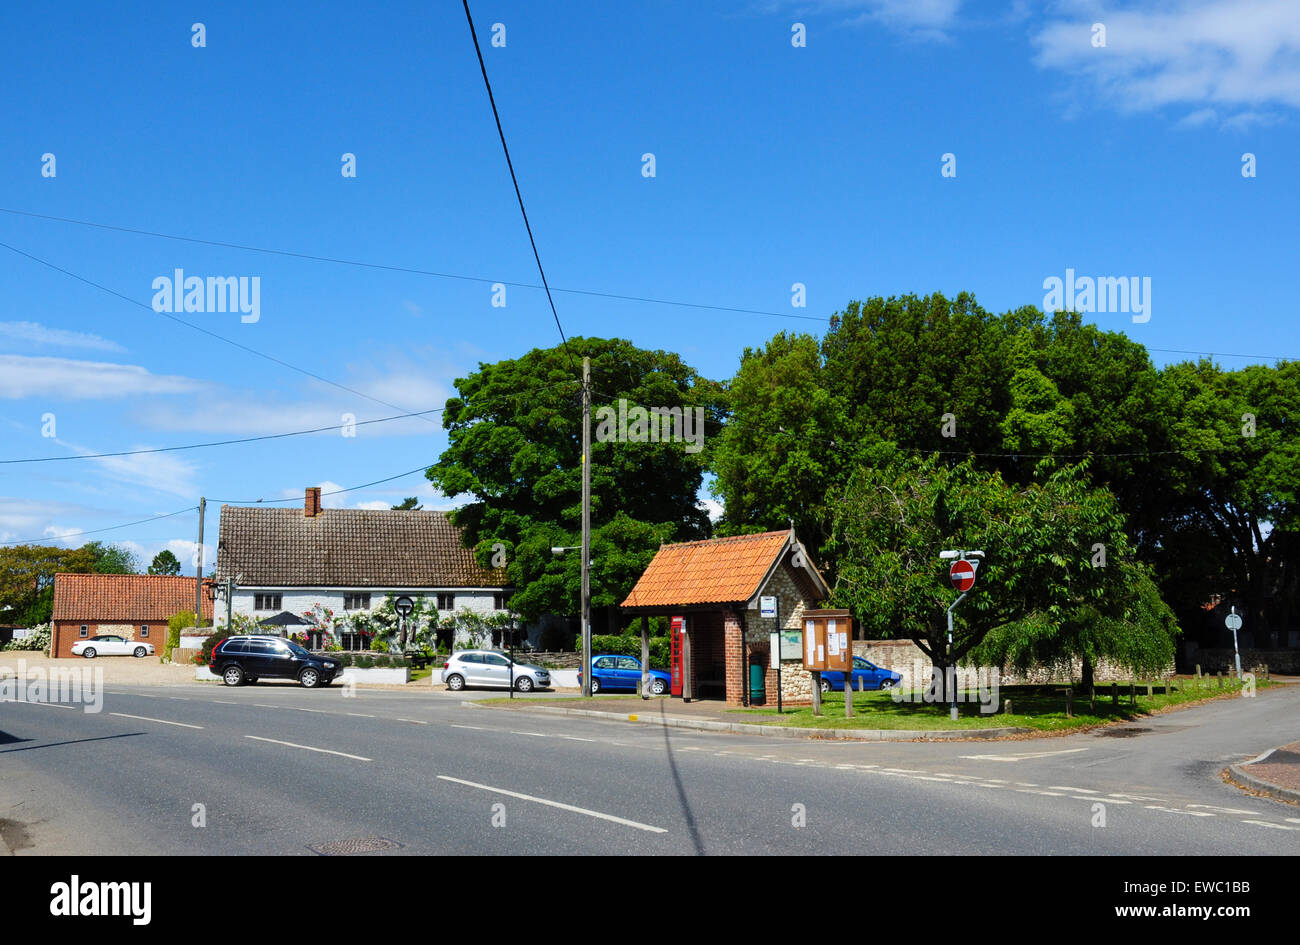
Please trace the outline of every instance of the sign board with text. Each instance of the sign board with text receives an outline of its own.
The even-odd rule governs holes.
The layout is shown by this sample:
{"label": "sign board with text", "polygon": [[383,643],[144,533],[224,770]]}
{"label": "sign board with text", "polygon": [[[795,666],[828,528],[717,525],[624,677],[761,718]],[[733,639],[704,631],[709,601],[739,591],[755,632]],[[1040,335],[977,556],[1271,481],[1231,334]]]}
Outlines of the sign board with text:
{"label": "sign board with text", "polygon": [[852,672],[853,619],[849,610],[810,610],[804,612],[803,653],[804,668],[810,671],[829,671]]}

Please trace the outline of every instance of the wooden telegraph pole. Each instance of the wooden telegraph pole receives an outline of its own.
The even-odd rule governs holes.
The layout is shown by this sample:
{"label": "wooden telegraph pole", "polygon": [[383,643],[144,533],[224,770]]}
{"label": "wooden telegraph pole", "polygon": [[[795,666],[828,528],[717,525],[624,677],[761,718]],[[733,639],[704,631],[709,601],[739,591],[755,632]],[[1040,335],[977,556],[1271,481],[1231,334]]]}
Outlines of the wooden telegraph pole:
{"label": "wooden telegraph pole", "polygon": [[590,357],[583,357],[583,390],[582,394],[583,416],[582,494],[581,577],[581,622],[583,653],[583,697],[591,697],[591,639],[590,616],[590,524],[591,408]]}

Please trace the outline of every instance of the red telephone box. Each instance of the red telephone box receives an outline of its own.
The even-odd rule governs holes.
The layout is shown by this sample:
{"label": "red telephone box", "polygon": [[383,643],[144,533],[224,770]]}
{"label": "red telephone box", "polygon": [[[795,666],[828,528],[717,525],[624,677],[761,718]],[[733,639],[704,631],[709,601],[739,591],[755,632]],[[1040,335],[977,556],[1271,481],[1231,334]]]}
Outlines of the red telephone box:
{"label": "red telephone box", "polygon": [[672,695],[681,696],[683,692],[683,655],[682,638],[685,624],[684,617],[673,617],[670,621],[670,664],[671,678],[670,691]]}

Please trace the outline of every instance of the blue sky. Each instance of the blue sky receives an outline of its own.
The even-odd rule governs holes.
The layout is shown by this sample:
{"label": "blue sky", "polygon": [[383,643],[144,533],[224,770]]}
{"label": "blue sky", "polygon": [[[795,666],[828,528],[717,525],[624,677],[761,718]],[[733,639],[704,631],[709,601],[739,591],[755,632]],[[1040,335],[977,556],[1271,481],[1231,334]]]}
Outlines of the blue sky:
{"label": "blue sky", "polygon": [[[781,330],[821,331],[829,314],[868,295],[970,291],[991,311],[1044,302],[1043,280],[1066,274],[1151,278],[1151,320],[1098,312],[1093,320],[1149,345],[1158,364],[1182,357],[1165,349],[1215,352],[1226,367],[1300,353],[1300,322],[1293,316],[1300,90],[1300,8],[1288,0],[1173,0],[1116,4],[886,0],[574,3],[475,2],[471,7],[538,245],[552,286],[804,316],[747,315],[555,293],[564,330],[677,351],[706,376],[730,377],[742,351]],[[559,339],[543,292],[508,287],[505,308],[491,307],[491,281],[536,284],[537,275],[459,2],[433,3],[291,3],[6,5],[0,12],[4,80],[0,208],[160,233],[472,277],[474,281],[370,269],[168,240],[0,211],[0,250],[0,459],[20,459],[163,447],[310,428],[440,407],[457,376]],[[436,416],[284,440],[130,457],[0,465],[0,541],[121,541],[147,560],[167,546],[187,563],[197,524],[192,513],[94,535],[71,535],[182,509],[208,497],[206,561],[211,562],[220,500],[301,497],[303,486],[352,487],[431,463],[447,442]],[[153,313],[153,280],[180,268],[188,275],[259,278],[261,316],[252,324],[231,313],[182,313],[177,318],[332,381],[346,392]],[[434,509],[450,506],[418,475],[325,500],[328,505],[384,507],[415,493]],[[128,302],[27,257],[31,256],[121,294]],[[807,308],[791,307],[794,282],[807,285]],[[356,178],[340,174],[342,154],[356,154]],[[206,47],[192,46],[193,23],[205,24]],[[1245,152],[1255,155],[1257,177],[1242,177]],[[943,154],[955,155],[956,177],[941,175]],[[491,46],[494,23],[505,25],[505,47]],[[792,46],[793,24],[803,23],[807,46]],[[655,154],[655,177],[642,176],[644,153]],[[1106,26],[1106,46],[1094,46],[1094,22]]]}

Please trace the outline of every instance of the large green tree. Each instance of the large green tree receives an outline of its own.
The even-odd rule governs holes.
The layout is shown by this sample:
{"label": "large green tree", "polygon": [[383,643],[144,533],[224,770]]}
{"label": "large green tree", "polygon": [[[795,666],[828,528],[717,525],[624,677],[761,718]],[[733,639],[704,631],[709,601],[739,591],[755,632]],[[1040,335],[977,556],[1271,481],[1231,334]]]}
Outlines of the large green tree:
{"label": "large green tree", "polygon": [[94,570],[95,558],[93,552],[86,547],[75,549],[34,545],[0,546],[0,622],[31,626],[49,622],[52,614],[53,584],[55,573],[87,573]]}
{"label": "large green tree", "polygon": [[[515,589],[510,607],[529,620],[547,613],[578,613],[580,555],[574,550],[557,556],[550,549],[580,545],[582,432],[581,411],[581,358],[592,360],[592,624],[614,632],[620,623],[616,608],[662,542],[707,537],[710,521],[697,501],[711,439],[719,427],[723,390],[670,352],[642,350],[622,339],[578,338],[561,347],[533,350],[518,359],[480,365],[478,371],[456,381],[458,395],[448,400],[443,420],[451,443],[426,475],[446,496],[471,500],[451,514],[484,566],[504,564]],[[705,422],[702,441],[637,442],[634,437],[601,437],[596,411],[603,407],[618,409],[622,399],[632,408],[703,408]]]}
{"label": "large green tree", "polygon": [[[871,457],[873,462],[856,470],[836,504],[833,544],[840,567],[831,602],[852,609],[870,637],[910,637],[939,670],[992,653],[1018,662],[1036,658],[1058,661],[1078,655],[1091,662],[1103,656],[1124,660],[1135,648],[1115,644],[1124,635],[1111,626],[1097,630],[1097,619],[1104,617],[1149,633],[1168,630],[1168,625],[1136,624],[1129,619],[1138,606],[1163,607],[1158,597],[1145,597],[1144,575],[1132,561],[1123,516],[1110,492],[1089,485],[1083,464],[1042,471],[1042,480],[1022,486],[1005,481],[999,472],[982,470],[969,460],[953,465],[936,456],[921,459],[878,448]],[[974,590],[955,612],[952,645],[947,640],[947,609],[954,600],[941,550],[985,550]],[[1135,647],[1146,657],[1153,652],[1166,659],[1172,654],[1167,635]],[[987,637],[1013,624],[1020,636],[1006,631],[980,653]]]}
{"label": "large green tree", "polygon": [[178,575],[182,572],[180,562],[170,550],[164,549],[154,557],[147,571],[151,575]]}

